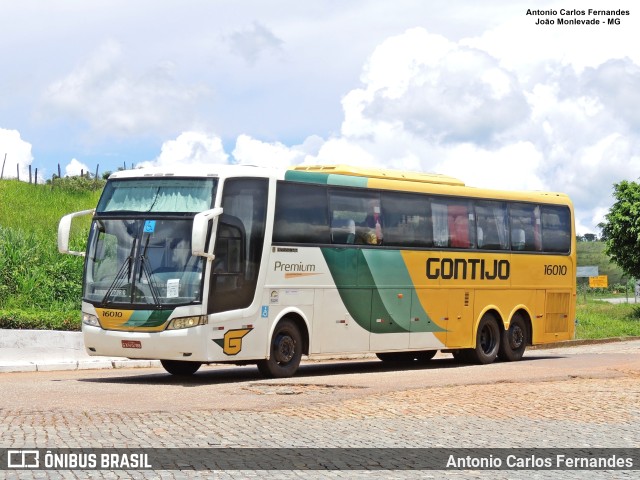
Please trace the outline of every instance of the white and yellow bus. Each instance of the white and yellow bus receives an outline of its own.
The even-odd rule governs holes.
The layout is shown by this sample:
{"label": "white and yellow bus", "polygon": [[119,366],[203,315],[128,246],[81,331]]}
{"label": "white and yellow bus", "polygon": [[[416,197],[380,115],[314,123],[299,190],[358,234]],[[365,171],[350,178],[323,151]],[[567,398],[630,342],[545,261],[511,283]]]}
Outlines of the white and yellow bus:
{"label": "white and yellow bus", "polygon": [[121,171],[110,176],[96,209],[67,215],[60,222],[58,238],[60,252],[85,254],[68,250],[71,219],[88,213],[93,216],[86,254],[83,286],[82,317],[85,346],[90,355],[160,360],[168,373],[192,375],[203,363],[257,364],[261,373],[275,378],[294,375],[303,356],[375,352],[382,361],[429,361],[439,349],[450,352],[461,361],[486,364],[498,358],[507,361],[520,360],[527,346],[569,339],[574,335],[576,258],[573,210],[568,196],[556,193],[494,191],[468,187],[452,177],[419,173],[336,166],[309,166],[283,170],[214,165],[191,173],[187,168]]}

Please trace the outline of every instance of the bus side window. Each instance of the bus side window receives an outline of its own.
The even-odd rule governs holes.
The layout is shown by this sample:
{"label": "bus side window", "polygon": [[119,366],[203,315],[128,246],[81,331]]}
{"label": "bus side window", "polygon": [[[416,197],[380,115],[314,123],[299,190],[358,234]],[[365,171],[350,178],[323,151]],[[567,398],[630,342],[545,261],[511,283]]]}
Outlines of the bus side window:
{"label": "bus side window", "polygon": [[565,207],[542,206],[541,210],[542,226],[542,246],[544,251],[555,253],[569,253],[571,245],[571,223],[569,209]]}
{"label": "bus side window", "polygon": [[384,221],[381,214],[379,193],[346,188],[334,187],[329,189],[329,206],[331,222],[332,243],[343,244],[353,243],[363,245],[380,245],[383,241],[383,227]]}
{"label": "bus side window", "polygon": [[316,185],[287,182],[279,182],[277,186],[273,241],[277,243],[300,243],[323,244],[331,243],[327,213],[328,209],[326,187]]}
{"label": "bus side window", "polygon": [[478,243],[479,248],[490,250],[504,250],[509,249],[509,243],[508,216],[505,202],[478,201],[475,207],[478,239],[483,238]]}
{"label": "bus side window", "polygon": [[541,251],[542,247],[541,241],[539,207],[533,204],[528,204],[514,203],[510,205],[511,231],[511,248],[515,251]]}
{"label": "bus side window", "polygon": [[333,219],[331,227],[331,235],[332,243],[337,244],[355,244],[355,235],[356,229],[354,219]]}
{"label": "bus side window", "polygon": [[470,248],[471,246],[469,228],[469,220],[468,205],[449,205],[448,210],[448,220],[450,236],[450,246],[453,248]]}
{"label": "bus side window", "polygon": [[433,238],[435,247],[466,248],[474,248],[475,242],[475,238],[473,226],[474,216],[473,216],[470,203],[466,200],[444,199],[440,198],[431,202],[431,207],[433,223]]}
{"label": "bus side window", "polygon": [[414,194],[382,191],[381,198],[382,216],[384,220],[384,244],[388,246],[411,247],[433,247],[433,231],[432,227],[430,203],[426,197]]}

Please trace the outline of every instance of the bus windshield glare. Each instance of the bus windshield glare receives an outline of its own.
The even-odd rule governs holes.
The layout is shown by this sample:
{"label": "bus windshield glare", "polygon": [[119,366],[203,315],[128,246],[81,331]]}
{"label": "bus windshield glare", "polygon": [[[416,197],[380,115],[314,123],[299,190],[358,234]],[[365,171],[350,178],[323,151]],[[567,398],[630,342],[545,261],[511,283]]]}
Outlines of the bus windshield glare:
{"label": "bus windshield glare", "polygon": [[95,213],[123,212],[197,213],[211,208],[212,201],[214,197],[217,180],[212,178],[187,179],[173,178],[146,178],[134,180],[124,179],[107,182]]}

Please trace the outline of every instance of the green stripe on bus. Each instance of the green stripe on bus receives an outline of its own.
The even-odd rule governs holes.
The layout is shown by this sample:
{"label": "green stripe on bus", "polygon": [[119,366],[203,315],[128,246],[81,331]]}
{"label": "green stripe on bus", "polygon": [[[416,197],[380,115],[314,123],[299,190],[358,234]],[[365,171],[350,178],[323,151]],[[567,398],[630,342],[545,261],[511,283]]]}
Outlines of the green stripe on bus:
{"label": "green stripe on bus", "polygon": [[[399,251],[347,248],[323,248],[322,252],[342,300],[350,315],[360,326],[373,333],[405,333],[411,331],[411,316],[417,316],[431,320],[419,303],[408,272]],[[434,322],[418,322],[413,327],[413,331],[427,332],[442,331]],[[398,296],[400,290],[408,292],[406,298]]]}
{"label": "green stripe on bus", "polygon": [[333,174],[329,175],[328,182],[329,185],[343,186],[354,187],[359,187],[366,188],[368,185],[368,177],[362,177],[343,175],[339,175]]}
{"label": "green stripe on bus", "polygon": [[290,181],[311,183],[320,184],[327,184],[328,180],[329,174],[325,173],[314,172],[293,170],[287,170],[285,173],[285,180]]}
{"label": "green stripe on bus", "polygon": [[340,186],[359,187],[367,187],[368,183],[368,177],[361,177],[345,175],[331,174],[319,172],[302,171],[294,170],[287,170],[285,173],[285,180],[290,181]]}
{"label": "green stripe on bus", "polygon": [[173,310],[135,310],[132,314],[128,321],[123,325],[130,327],[155,327],[163,324],[170,316]]}

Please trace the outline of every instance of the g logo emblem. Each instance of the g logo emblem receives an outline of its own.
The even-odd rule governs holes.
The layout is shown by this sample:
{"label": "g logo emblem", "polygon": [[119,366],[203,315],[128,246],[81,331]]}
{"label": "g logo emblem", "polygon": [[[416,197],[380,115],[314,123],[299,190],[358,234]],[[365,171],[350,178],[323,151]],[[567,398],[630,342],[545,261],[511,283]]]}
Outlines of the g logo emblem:
{"label": "g logo emblem", "polygon": [[230,330],[226,332],[222,340],[218,339],[214,339],[214,341],[223,348],[223,352],[227,355],[233,356],[237,354],[241,351],[242,347],[242,338],[248,334],[251,330],[253,329],[249,328],[242,329]]}

